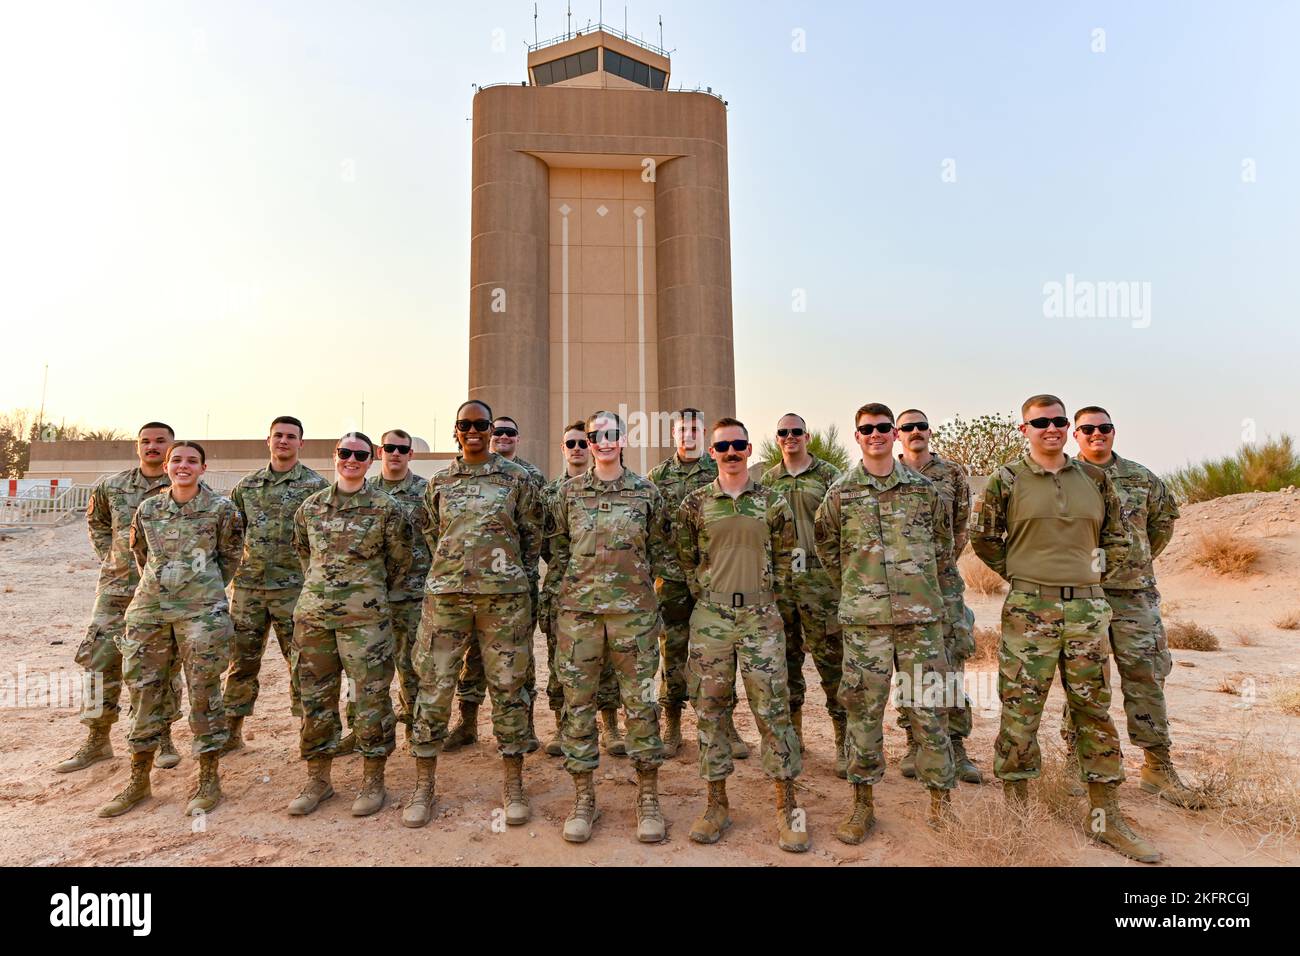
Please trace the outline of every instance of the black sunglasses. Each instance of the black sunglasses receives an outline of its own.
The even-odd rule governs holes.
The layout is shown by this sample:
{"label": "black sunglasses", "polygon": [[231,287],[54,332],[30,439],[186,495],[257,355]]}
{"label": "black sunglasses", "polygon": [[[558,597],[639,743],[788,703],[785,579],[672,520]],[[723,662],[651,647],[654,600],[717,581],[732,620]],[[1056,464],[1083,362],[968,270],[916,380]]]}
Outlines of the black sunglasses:
{"label": "black sunglasses", "polygon": [[1078,425],[1078,429],[1086,436],[1092,435],[1094,431],[1098,431],[1103,434],[1111,434],[1114,430],[1114,425],[1110,423],[1097,424],[1099,425],[1089,424]]}
{"label": "black sunglasses", "polygon": [[386,453],[395,453],[405,455],[409,453],[411,449],[410,445],[403,444],[385,443],[382,447]]}
{"label": "black sunglasses", "polygon": [[924,432],[929,431],[929,422],[921,421],[917,422],[904,424],[898,426],[899,430],[905,433],[909,433],[914,430]]}
{"label": "black sunglasses", "polygon": [[518,434],[518,430],[512,427],[502,426],[493,429],[493,437],[516,437]]}
{"label": "black sunglasses", "polygon": [[616,442],[620,439],[621,432],[617,428],[587,432],[588,440],[593,444],[597,444],[603,442]]}
{"label": "black sunglasses", "polygon": [[777,428],[776,433],[779,438],[785,438],[788,436],[797,438],[803,436],[805,432],[804,428],[795,427],[793,428]]}
{"label": "black sunglasses", "polygon": [[569,449],[579,448],[584,449],[588,448],[588,439],[566,439],[564,442],[565,447]]}
{"label": "black sunglasses", "polygon": [[336,454],[340,460],[347,460],[355,458],[356,462],[364,462],[370,459],[372,453],[368,450],[358,450],[339,446],[336,450]]}
{"label": "black sunglasses", "polygon": [[866,424],[857,425],[857,432],[865,436],[870,435],[873,431],[882,434],[888,433],[895,428],[893,422],[884,422],[886,423]]}
{"label": "black sunglasses", "polygon": [[738,439],[734,440],[724,440],[716,441],[712,444],[712,448],[719,453],[725,453],[731,449],[733,449],[738,452],[744,452],[749,446],[749,441],[746,439]]}
{"label": "black sunglasses", "polygon": [[1045,429],[1051,425],[1060,428],[1067,428],[1070,424],[1070,420],[1066,417],[1060,416],[1054,417],[1040,417],[1026,421],[1028,424],[1037,429]]}
{"label": "black sunglasses", "polygon": [[462,419],[458,419],[455,423],[456,430],[463,433],[472,430],[479,432],[488,432],[491,428],[491,421],[487,419],[466,420]]}

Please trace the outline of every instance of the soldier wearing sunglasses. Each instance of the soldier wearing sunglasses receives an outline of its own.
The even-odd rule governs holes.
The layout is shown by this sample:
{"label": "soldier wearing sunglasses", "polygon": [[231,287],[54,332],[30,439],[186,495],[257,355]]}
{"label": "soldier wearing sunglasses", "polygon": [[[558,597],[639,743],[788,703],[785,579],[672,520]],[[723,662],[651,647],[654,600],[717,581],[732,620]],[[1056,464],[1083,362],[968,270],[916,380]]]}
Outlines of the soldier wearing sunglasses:
{"label": "soldier wearing sunglasses", "polygon": [[861,844],[875,823],[872,787],[883,778],[883,715],[891,690],[891,673],[895,664],[902,675],[903,706],[909,707],[917,744],[916,773],[931,795],[928,823],[937,829],[947,822],[955,772],[942,706],[931,701],[935,684],[947,688],[943,627],[949,602],[960,597],[963,583],[955,568],[950,510],[931,481],[892,458],[897,435],[892,410],[880,403],[867,403],[855,413],[856,440],[863,459],[832,485],[816,514],[816,543],[821,561],[840,596],[838,615],[843,629],[844,661],[839,697],[847,712],[847,777],[853,787],[853,805],[848,818],[837,828],[836,837],[847,844]]}
{"label": "soldier wearing sunglasses", "polygon": [[[1179,511],[1165,484],[1146,467],[1113,453],[1115,430],[1109,413],[1099,406],[1087,406],[1075,412],[1075,436],[1082,459],[1104,470],[1112,479],[1125,515],[1129,536],[1129,549],[1126,561],[1108,568],[1101,582],[1112,613],[1109,632],[1110,645],[1120,676],[1129,740],[1145,753],[1140,787],[1176,805],[1193,809],[1203,807],[1203,798],[1183,784],[1172,762],[1164,682],[1172,666],[1161,617],[1153,561],[1169,543]],[[1067,705],[1060,729],[1071,754],[1076,750],[1073,725]]]}
{"label": "soldier wearing sunglasses", "polygon": [[367,486],[365,478],[374,454],[374,443],[363,433],[349,432],[339,439],[335,451],[335,482],[308,497],[295,514],[294,545],[305,568],[305,582],[294,613],[294,661],[302,698],[301,755],[308,765],[308,779],[301,793],[289,804],[290,815],[306,815],[334,794],[330,776],[331,760],[339,749],[341,726],[337,708],[342,675],[345,671],[356,694],[353,728],[364,765],[362,785],[350,811],[355,817],[376,814],[386,802],[385,762],[395,747],[395,720],[390,691],[394,673],[394,643],[389,595],[400,594],[409,582],[413,557],[413,530],[402,506],[384,492]]}
{"label": "soldier wearing sunglasses", "polygon": [[[898,415],[899,440],[903,450],[898,458],[902,463],[930,480],[942,497],[950,515],[954,558],[960,558],[968,542],[971,496],[967,476],[960,465],[944,460],[930,450],[931,431],[926,414],[918,409],[908,409]],[[948,605],[944,623],[944,642],[951,684],[955,693],[964,683],[964,662],[974,651],[974,613],[964,604],[964,598],[950,591],[953,596]],[[970,701],[962,689],[960,695],[946,712],[947,728],[952,747],[957,776],[962,781],[978,784],[983,782],[982,775],[967,753],[964,744],[972,729]],[[912,778],[916,776],[915,762],[918,746],[912,731],[910,715],[906,709],[899,709],[898,724],[907,735],[908,751],[899,765],[903,776]]]}
{"label": "soldier wearing sunglasses", "polygon": [[1041,756],[1037,736],[1043,708],[1059,664],[1075,731],[1077,759],[1093,811],[1088,822],[1088,834],[1124,855],[1143,862],[1158,862],[1161,854],[1129,826],[1118,806],[1115,790],[1124,777],[1119,738],[1109,713],[1110,693],[1107,677],[1107,634],[1112,615],[1101,584],[1106,568],[1123,566],[1128,560],[1129,534],[1113,482],[1104,470],[1063,453],[1070,423],[1063,401],[1046,393],[1025,400],[1020,429],[1029,442],[1029,454],[991,474],[972,528],[972,545],[979,558],[1011,584],[1002,611],[1002,633],[999,651],[1001,722],[995,746],[994,770],[1013,806],[1027,802],[1027,782],[1040,776]]}
{"label": "soldier wearing sunglasses", "polygon": [[[549,705],[555,719],[556,729],[554,737],[545,746],[546,755],[562,756],[564,691],[555,668],[556,635],[555,628],[556,605],[555,599],[560,587],[560,575],[553,570],[549,531],[541,546],[541,556],[546,565],[546,574],[539,596],[538,624],[546,638],[548,671],[547,692]],[[561,438],[561,452],[566,471],[544,487],[543,506],[545,514],[549,519],[551,505],[557,500],[561,487],[570,479],[584,475],[591,464],[591,453],[584,420],[578,420],[565,429]],[[614,756],[627,755],[626,744],[618,728],[617,709],[619,705],[619,690],[612,664],[607,657],[601,673],[596,702],[602,718],[601,741],[607,752]]]}
{"label": "soldier wearing sunglasses", "polygon": [[811,846],[804,813],[796,806],[793,782],[803,768],[798,740],[790,716],[784,633],[777,603],[778,595],[789,590],[796,536],[794,515],[782,495],[750,479],[747,468],[752,451],[744,424],[733,418],[722,418],[712,427],[710,453],[718,468],[718,478],[688,494],[677,511],[673,525],[678,557],[695,601],[689,624],[688,681],[697,718],[700,749],[700,774],[708,782],[708,803],[689,833],[692,841],[714,844],[731,824],[725,779],[735,770],[727,725],[736,702],[735,684],[738,664],[750,708],[762,736],[761,758],[763,770],[775,783],[779,847],[801,853]]}
{"label": "soldier wearing sunglasses", "polygon": [[434,798],[437,755],[445,744],[458,674],[470,643],[479,646],[492,701],[492,724],[503,760],[505,821],[512,826],[527,822],[531,813],[522,778],[523,755],[538,749],[530,733],[530,700],[525,683],[532,654],[531,593],[535,589],[542,530],[540,495],[525,469],[489,450],[492,411],[483,401],[468,401],[458,408],[454,434],[462,452],[449,467],[433,476],[426,487],[426,525],[423,530],[432,554],[416,645],[411,659],[420,680],[411,747],[417,763],[416,785],[403,811],[403,825],[420,828],[430,820]]}
{"label": "soldier wearing sunglasses", "polygon": [[806,687],[803,675],[805,648],[811,653],[820,678],[834,730],[836,753],[836,772],[842,779],[846,772],[844,752],[845,716],[838,694],[842,668],[843,647],[841,630],[834,610],[839,598],[815,554],[814,516],[828,488],[841,475],[838,467],[809,453],[807,426],[802,416],[787,412],[777,423],[776,436],[783,460],[764,473],[760,483],[781,493],[793,511],[798,542],[790,594],[780,595],[778,602],[786,637],[786,658],[792,721],[803,748],[802,711]]}

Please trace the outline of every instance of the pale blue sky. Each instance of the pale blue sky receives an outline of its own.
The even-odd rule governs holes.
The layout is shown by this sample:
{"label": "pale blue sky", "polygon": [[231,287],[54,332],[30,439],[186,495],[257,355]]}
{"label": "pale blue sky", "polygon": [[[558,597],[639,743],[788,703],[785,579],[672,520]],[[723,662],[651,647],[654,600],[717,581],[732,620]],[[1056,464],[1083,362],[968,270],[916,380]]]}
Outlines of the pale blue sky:
{"label": "pale blue sky", "polygon": [[[1161,469],[1236,447],[1248,418],[1260,433],[1300,430],[1295,394],[1300,150],[1300,8],[1294,3],[629,3],[628,26],[654,41],[661,12],[677,85],[710,84],[729,101],[731,219],[738,414],[763,434],[788,407],[847,430],[853,408],[867,400],[925,407],[932,418],[1014,409],[1029,392],[1058,391],[1070,405],[1107,404],[1121,426],[1117,449]],[[449,418],[466,387],[471,84],[522,80],[533,4],[302,2],[10,4],[0,22],[0,243],[0,325],[6,330],[0,409],[39,403],[42,361],[49,360],[51,416],[129,429],[160,416],[190,436],[229,437],[260,436],[273,413],[301,413],[311,435],[333,435],[358,422],[362,393],[371,430],[398,423],[447,447]],[[1150,327],[1122,318],[1044,318],[1044,282],[1150,282]],[[564,31],[564,4],[542,0],[542,37]],[[575,3],[575,27],[597,17],[597,2]],[[806,290],[807,312],[792,311],[794,289]],[[622,4],[606,4],[606,22],[622,23]],[[806,52],[793,51],[794,30],[804,30]],[[1243,160],[1252,161],[1256,182],[1243,182]],[[951,158],[957,181],[940,177]]]}

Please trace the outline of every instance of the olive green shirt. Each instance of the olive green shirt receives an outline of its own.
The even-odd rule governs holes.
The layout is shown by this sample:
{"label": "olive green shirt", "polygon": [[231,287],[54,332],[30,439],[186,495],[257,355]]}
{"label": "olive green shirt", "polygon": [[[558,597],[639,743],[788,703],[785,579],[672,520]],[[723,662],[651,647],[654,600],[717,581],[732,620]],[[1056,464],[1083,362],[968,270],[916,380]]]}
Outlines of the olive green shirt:
{"label": "olive green shirt", "polygon": [[[706,451],[697,459],[683,461],[675,453],[657,465],[648,473],[647,478],[657,486],[663,497],[671,518],[675,521],[678,510],[688,494],[699,488],[707,485],[717,477],[717,464]],[[674,555],[660,576],[665,580],[681,582],[687,581],[687,574]]]}
{"label": "olive green shirt", "polygon": [[672,523],[678,558],[686,576],[686,583],[697,600],[711,600],[710,594],[722,595],[716,602],[728,605],[733,594],[746,594],[745,603],[765,603],[790,590],[794,550],[797,541],[793,513],[781,494],[750,479],[735,499],[716,480],[686,495]]}
{"label": "olive green shirt", "polygon": [[761,483],[779,492],[786,500],[794,515],[798,545],[807,559],[807,566],[813,566],[817,561],[815,550],[815,514],[831,484],[841,475],[840,470],[829,462],[810,455],[812,461],[808,468],[796,475],[791,475],[783,460],[762,474]]}

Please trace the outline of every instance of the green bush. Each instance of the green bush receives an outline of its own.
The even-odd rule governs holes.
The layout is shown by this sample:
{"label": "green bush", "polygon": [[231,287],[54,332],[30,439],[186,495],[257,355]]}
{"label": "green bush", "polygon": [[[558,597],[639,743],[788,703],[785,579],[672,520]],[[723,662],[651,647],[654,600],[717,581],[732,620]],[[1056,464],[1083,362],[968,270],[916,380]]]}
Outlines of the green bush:
{"label": "green bush", "polygon": [[930,449],[942,458],[961,464],[970,475],[989,475],[998,467],[1022,457],[1028,450],[1028,445],[1018,428],[1020,421],[1019,416],[986,414],[967,420],[958,415],[949,422],[934,429]]}
{"label": "green bush", "polygon": [[[840,442],[837,426],[833,424],[823,431],[815,429],[809,431],[808,449],[811,454],[834,465],[842,471],[847,470],[850,464],[849,453]],[[783,459],[779,446],[770,438],[765,438],[757,451],[764,471],[774,466]]]}
{"label": "green bush", "polygon": [[1209,500],[1230,495],[1259,491],[1277,491],[1285,487],[1300,485],[1300,456],[1296,452],[1291,435],[1284,434],[1275,439],[1269,437],[1260,445],[1244,445],[1232,455],[1188,465],[1168,475],[1165,480],[1179,501],[1190,503]]}

